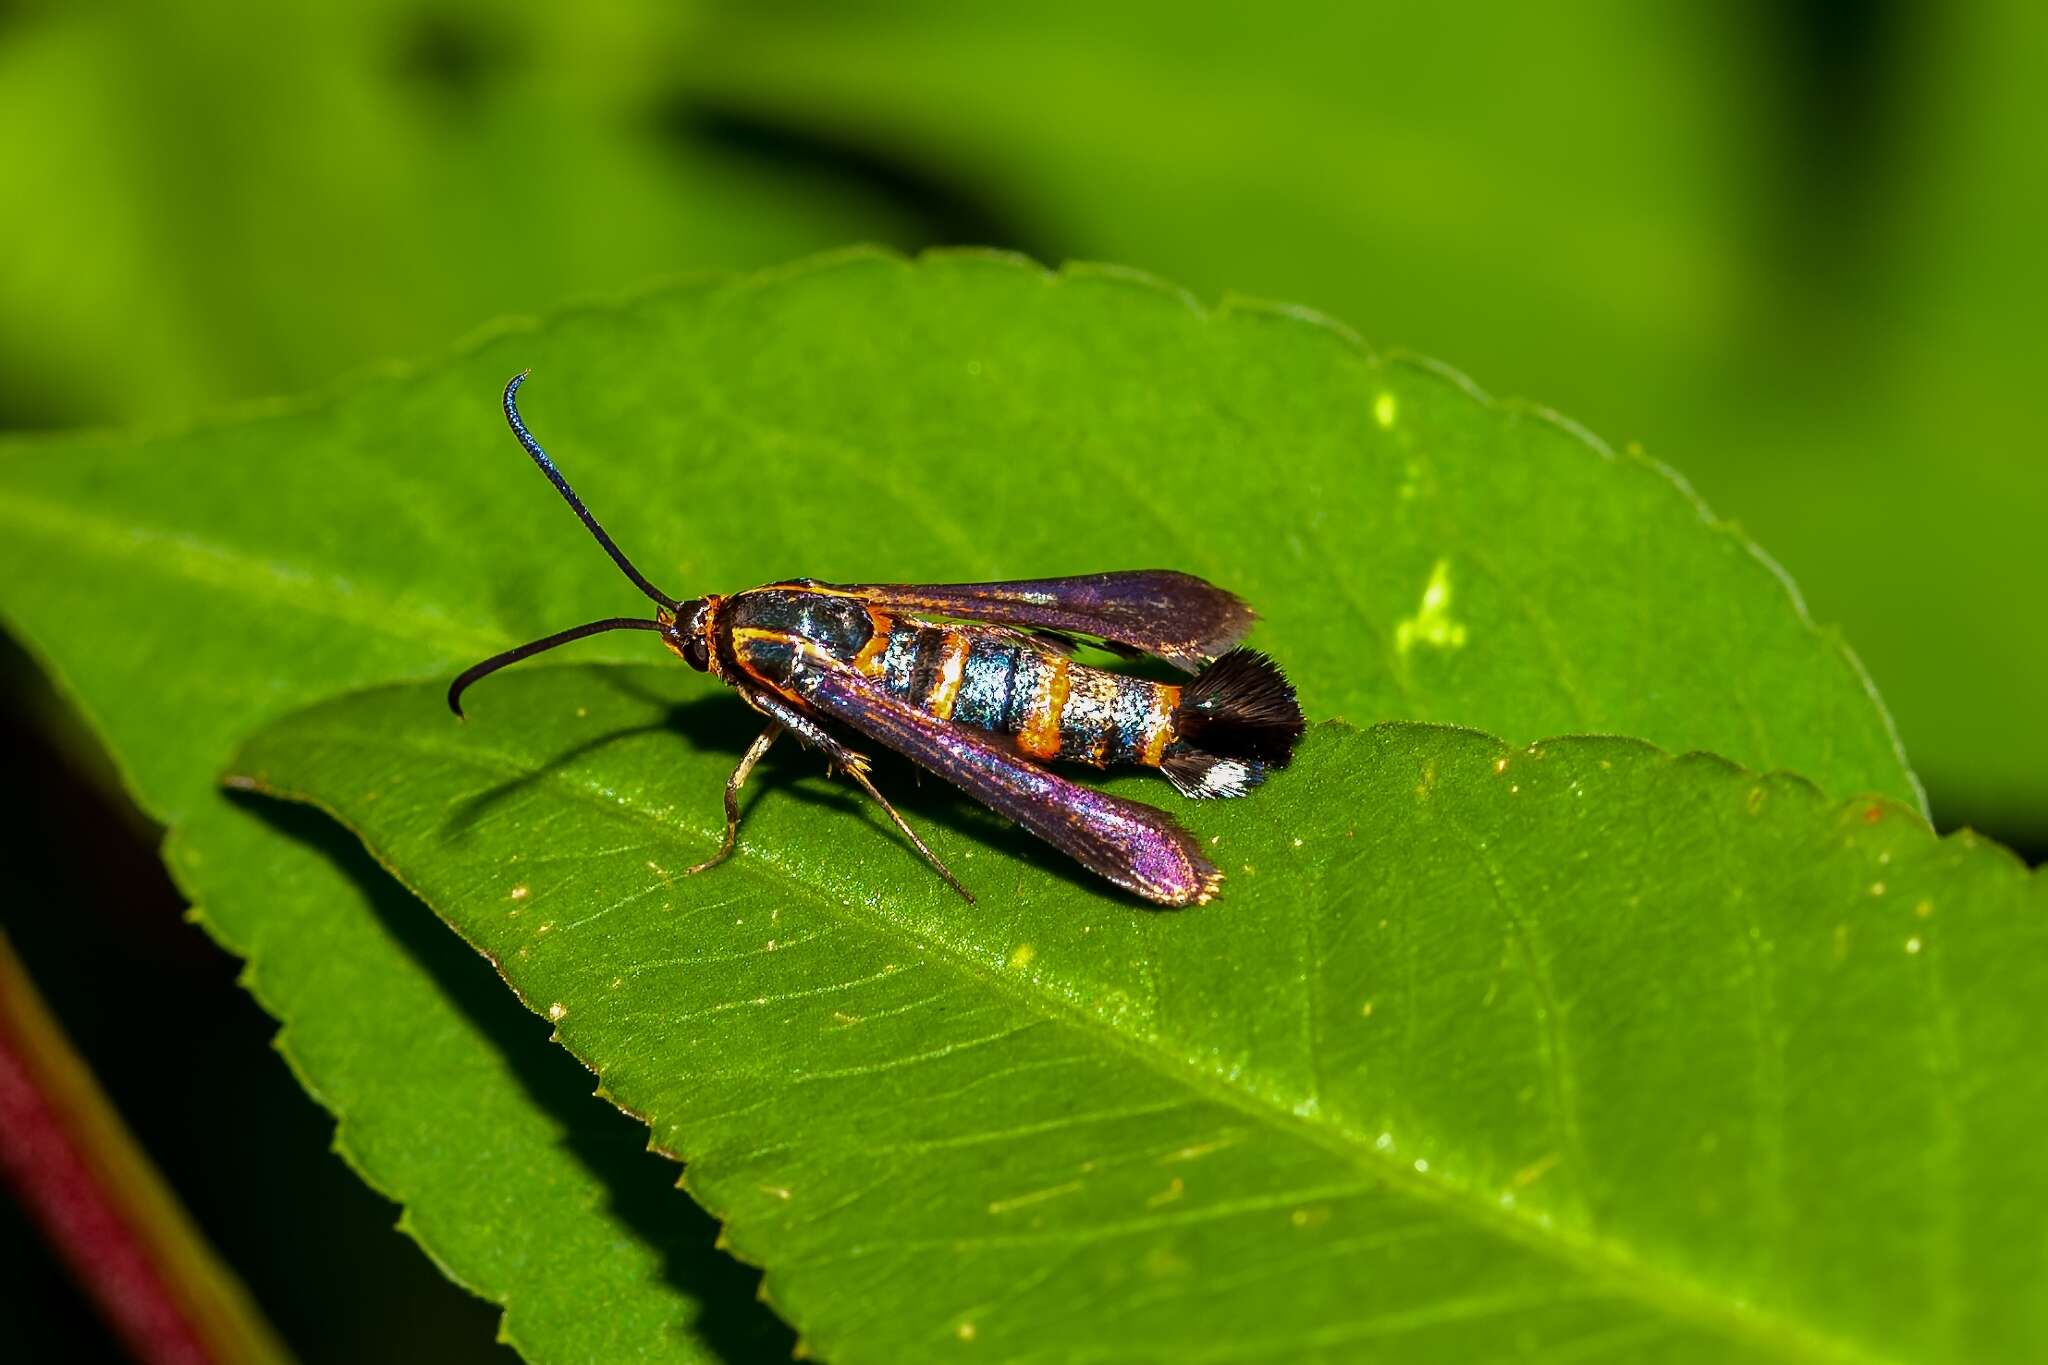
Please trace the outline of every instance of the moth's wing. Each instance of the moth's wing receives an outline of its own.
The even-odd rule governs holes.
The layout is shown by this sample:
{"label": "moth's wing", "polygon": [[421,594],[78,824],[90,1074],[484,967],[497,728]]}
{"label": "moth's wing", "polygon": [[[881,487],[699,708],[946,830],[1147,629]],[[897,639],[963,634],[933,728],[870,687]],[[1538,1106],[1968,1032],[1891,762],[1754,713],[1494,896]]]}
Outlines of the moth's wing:
{"label": "moth's wing", "polygon": [[889,608],[1092,637],[1163,659],[1191,673],[1228,650],[1248,634],[1255,615],[1237,596],[1186,573],[1169,570],[1142,570],[1058,578],[986,583],[817,585]]}
{"label": "moth's wing", "polygon": [[911,759],[1123,888],[1161,904],[1181,906],[1208,901],[1221,881],[1221,873],[1202,855],[1195,839],[1165,812],[1068,781],[963,728],[950,725],[890,695],[865,676],[820,653],[807,651],[794,667],[787,687],[801,702]]}

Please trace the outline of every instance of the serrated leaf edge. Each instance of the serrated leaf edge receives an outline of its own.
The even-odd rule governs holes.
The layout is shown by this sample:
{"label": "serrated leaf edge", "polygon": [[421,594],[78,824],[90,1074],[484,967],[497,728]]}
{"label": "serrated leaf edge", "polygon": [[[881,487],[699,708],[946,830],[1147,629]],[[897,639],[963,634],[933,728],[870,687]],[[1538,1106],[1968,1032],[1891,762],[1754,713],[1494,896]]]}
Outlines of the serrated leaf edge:
{"label": "serrated leaf edge", "polygon": [[[1156,1072],[1267,1126],[1286,1130],[1351,1164],[1372,1171],[1420,1201],[1458,1209],[1474,1225],[1551,1256],[1690,1323],[1791,1359],[1861,1363],[1886,1359],[1743,1302],[1732,1302],[1638,1256],[1616,1240],[1568,1235],[1528,1213],[1506,1210],[1437,1172],[1424,1173],[1379,1152],[1370,1136],[1311,1124],[1189,1062],[1105,1028],[1102,1020],[1056,997],[1028,993],[978,960],[906,936],[904,942],[940,958],[1028,1011],[1062,1019]],[[1903,816],[1917,837],[1958,849],[1958,861],[1987,860],[2040,896],[2048,882],[2008,849],[1967,830],[1943,837],[1912,806],[1880,794],[1838,801],[1802,775],[1785,772],[1759,773],[1724,757],[1700,751],[1675,755],[1648,741],[1613,735],[1564,735],[1518,747],[1478,729],[1433,723],[1393,722],[1362,728],[1331,719],[1312,728],[1345,736],[1402,729],[1436,731],[1481,741],[1503,757],[1584,743],[1622,745],[1670,768],[1702,767],[1729,783],[1758,783],[1789,790],[1812,808]],[[646,1148],[685,1166],[676,1183],[720,1222],[719,1245],[764,1272],[760,1297],[798,1330],[800,1344],[830,1358],[837,1350],[790,1313],[778,1293],[780,1277],[771,1255],[751,1245],[743,1225],[693,1184],[689,1169],[699,1156],[662,1145],[652,1137],[654,1120],[600,1082],[592,1093],[651,1130]],[[334,808],[311,794],[283,788],[263,774],[237,771],[225,779],[235,786],[318,808],[359,838],[374,859],[462,938],[470,942],[366,836]],[[835,918],[847,919],[849,909],[776,860],[752,857],[743,865],[803,895]],[[492,956],[479,948],[526,1008],[548,1018],[547,1003],[529,999]],[[600,1079],[600,1066],[581,1054],[556,1028],[550,1037]],[[895,934],[885,921],[858,918],[861,930]],[[401,684],[355,694],[404,690]]]}

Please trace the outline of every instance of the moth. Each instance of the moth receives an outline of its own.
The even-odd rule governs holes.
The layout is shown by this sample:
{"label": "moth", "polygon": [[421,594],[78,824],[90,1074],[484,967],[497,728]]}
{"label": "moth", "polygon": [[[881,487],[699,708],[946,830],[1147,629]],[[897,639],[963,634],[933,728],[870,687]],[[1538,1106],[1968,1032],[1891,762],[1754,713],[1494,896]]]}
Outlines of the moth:
{"label": "moth", "polygon": [[[622,572],[657,607],[652,618],[607,618],[572,627],[480,661],[452,681],[447,703],[459,718],[463,692],[489,673],[572,641],[613,630],[652,630],[683,662],[730,685],[766,722],[725,784],[722,844],[690,874],[713,868],[733,853],[740,823],[739,795],[750,773],[777,739],[791,733],[874,798],[921,856],[971,904],[973,897],[874,785],[868,757],[839,737],[846,731],[895,751],[1130,892],[1162,905],[1185,906],[1211,900],[1223,878],[1189,833],[1165,811],[1077,784],[1040,765],[1053,761],[1157,768],[1182,794],[1200,799],[1240,797],[1288,762],[1305,724],[1293,687],[1271,658],[1240,645],[1255,617],[1238,597],[1184,572],[1154,569],[1021,581],[948,584],[836,584],[796,578],[732,594],[677,599],[656,588],[612,541],[526,427],[516,406],[524,372],[503,390],[503,412],[518,441]],[[1082,639],[1125,657],[1151,656],[1188,675],[1183,683],[1164,683],[1083,664],[1073,656]]]}

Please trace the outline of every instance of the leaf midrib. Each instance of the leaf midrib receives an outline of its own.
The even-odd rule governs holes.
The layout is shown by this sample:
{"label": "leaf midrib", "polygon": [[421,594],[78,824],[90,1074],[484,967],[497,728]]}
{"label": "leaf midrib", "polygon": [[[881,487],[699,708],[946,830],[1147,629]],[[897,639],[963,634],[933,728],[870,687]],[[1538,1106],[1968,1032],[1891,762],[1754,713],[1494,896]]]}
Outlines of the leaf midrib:
{"label": "leaf midrib", "polygon": [[[861,916],[774,857],[749,851],[733,865],[783,891],[792,890],[851,928],[892,938],[907,949],[940,959],[1030,1015],[1068,1024],[1083,1036],[1103,1042],[1156,1074],[1243,1115],[1252,1123],[1299,1138],[1421,1203],[1454,1211],[1475,1228],[1547,1254],[1578,1272],[1614,1285],[1654,1311],[1768,1350],[1784,1359],[1841,1362],[1845,1365],[1886,1365],[1893,1359],[1731,1296],[1717,1295],[1700,1283],[1651,1263],[1611,1238],[1574,1236],[1530,1213],[1504,1209],[1464,1185],[1384,1155],[1369,1136],[1326,1118],[1315,1124],[1164,1047],[1125,1035],[1090,1013],[1053,995],[1030,992],[948,945],[912,934],[884,917]],[[505,775],[533,778],[531,762],[488,748],[451,746],[332,725],[325,732],[332,739]],[[663,842],[675,839],[677,825],[551,769],[538,782],[582,804],[651,831]],[[258,779],[260,789],[316,805],[356,834],[392,875],[432,908],[426,897],[348,817],[314,794]],[[1332,720],[1318,726],[1358,734],[1346,721]],[[522,1004],[544,1014],[515,987]],[[625,1110],[641,1122],[652,1121],[638,1110]],[[769,1278],[777,1273],[774,1264],[763,1264]],[[704,826],[707,841],[717,833]]]}

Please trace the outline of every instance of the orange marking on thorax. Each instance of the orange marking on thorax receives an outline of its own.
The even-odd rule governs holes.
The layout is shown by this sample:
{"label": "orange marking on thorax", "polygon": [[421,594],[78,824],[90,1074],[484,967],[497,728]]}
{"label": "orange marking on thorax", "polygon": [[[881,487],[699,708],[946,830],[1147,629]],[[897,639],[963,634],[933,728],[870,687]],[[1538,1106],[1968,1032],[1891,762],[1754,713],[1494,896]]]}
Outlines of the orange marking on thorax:
{"label": "orange marking on thorax", "polygon": [[1144,742],[1138,761],[1141,765],[1159,767],[1165,747],[1176,738],[1172,716],[1180,701],[1181,687],[1161,684],[1153,686]]}
{"label": "orange marking on thorax", "polygon": [[[751,648],[757,642],[792,645],[798,656],[826,668],[844,667],[834,657],[811,641],[793,637],[781,631],[756,628],[738,628],[731,632],[734,655],[752,682],[801,707],[805,704],[802,697],[786,686],[762,674],[755,666],[750,656]],[[743,699],[760,711],[743,686],[740,690]]]}
{"label": "orange marking on thorax", "polygon": [[1068,658],[1061,654],[1049,653],[1043,656],[1050,667],[1044,683],[1032,699],[1025,724],[1014,739],[1019,751],[1029,757],[1048,759],[1056,757],[1061,749],[1061,715],[1071,689]]}
{"label": "orange marking on thorax", "polygon": [[730,636],[734,655],[744,670],[755,680],[780,692],[781,688],[764,676],[755,668],[750,656],[751,645],[761,641],[782,642],[789,638],[780,632],[755,628],[740,627],[731,631]]}
{"label": "orange marking on thorax", "polygon": [[927,712],[942,720],[949,720],[960,689],[971,641],[965,633],[951,630],[945,632],[945,643],[938,676],[925,702]]}

